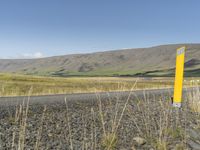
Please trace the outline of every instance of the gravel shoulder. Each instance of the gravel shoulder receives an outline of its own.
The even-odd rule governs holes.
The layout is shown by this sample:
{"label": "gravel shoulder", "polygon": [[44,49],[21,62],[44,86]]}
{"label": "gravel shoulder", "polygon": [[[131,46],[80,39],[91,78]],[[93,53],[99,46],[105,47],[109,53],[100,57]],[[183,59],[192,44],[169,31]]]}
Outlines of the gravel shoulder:
{"label": "gravel shoulder", "polygon": [[169,149],[173,150],[178,149],[200,149],[200,114],[191,112],[187,105],[188,99],[187,93],[194,90],[191,88],[184,92],[184,101],[183,108],[177,111],[171,107],[170,97],[171,97],[174,89],[153,90],[129,92],[116,92],[106,93],[63,95],[42,96],[26,97],[0,97],[0,150],[9,149],[59,149],[63,150],[74,149],[87,149],[91,150],[100,149],[123,149],[132,150],[139,149],[144,150]]}

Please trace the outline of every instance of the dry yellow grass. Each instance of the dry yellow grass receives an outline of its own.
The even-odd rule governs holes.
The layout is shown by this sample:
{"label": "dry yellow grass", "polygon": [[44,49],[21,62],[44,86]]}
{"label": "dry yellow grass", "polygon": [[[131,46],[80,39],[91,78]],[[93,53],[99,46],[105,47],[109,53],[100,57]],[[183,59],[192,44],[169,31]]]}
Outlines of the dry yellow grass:
{"label": "dry yellow grass", "polygon": [[194,88],[192,91],[188,92],[187,99],[188,99],[187,103],[188,101],[188,105],[193,112],[195,112],[199,113],[200,111],[200,92],[199,85],[196,81],[195,83],[192,83]]}
{"label": "dry yellow grass", "polygon": [[[53,94],[76,93],[81,93],[98,92],[121,91],[125,91],[130,90],[132,86],[135,82],[138,79],[137,85],[136,85],[135,89],[152,89],[171,87],[173,86],[173,78],[139,78],[139,79],[134,77],[69,77],[65,78],[53,77],[43,77],[26,75],[8,74],[0,74],[0,96],[16,96],[27,95],[29,90],[32,88],[32,95],[40,95]],[[185,81],[186,84],[190,82],[186,81]]]}

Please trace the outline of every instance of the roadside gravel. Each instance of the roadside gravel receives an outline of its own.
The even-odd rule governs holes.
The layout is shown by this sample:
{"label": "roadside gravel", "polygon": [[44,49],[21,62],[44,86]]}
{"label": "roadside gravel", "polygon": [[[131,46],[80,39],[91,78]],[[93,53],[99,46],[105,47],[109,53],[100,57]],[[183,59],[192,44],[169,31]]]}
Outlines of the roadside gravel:
{"label": "roadside gravel", "polygon": [[58,149],[62,150],[75,149],[75,150],[84,149],[92,150],[97,149],[106,149],[107,143],[111,141],[109,137],[114,137],[115,142],[111,144],[113,149],[126,150],[132,150],[136,149],[147,150],[153,150],[165,148],[170,149],[200,149],[200,130],[199,128],[200,118],[199,114],[190,112],[186,102],[181,110],[172,109],[170,102],[171,90],[163,90],[165,91],[133,92],[129,98],[129,92],[119,93],[115,92],[111,93],[95,94],[48,96],[40,97],[31,97],[28,103],[28,97],[8,98],[0,98],[0,150],[24,148],[25,149]]}

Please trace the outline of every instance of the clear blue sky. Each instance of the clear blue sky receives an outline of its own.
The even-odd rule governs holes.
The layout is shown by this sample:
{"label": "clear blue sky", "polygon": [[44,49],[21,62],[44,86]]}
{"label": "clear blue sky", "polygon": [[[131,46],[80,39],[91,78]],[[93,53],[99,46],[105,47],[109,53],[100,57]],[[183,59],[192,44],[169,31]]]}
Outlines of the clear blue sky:
{"label": "clear blue sky", "polygon": [[198,43],[200,38],[200,12],[199,8],[200,4],[200,0],[0,0],[0,58],[36,57],[76,53],[85,53],[105,50],[127,48],[146,47],[163,44],[172,43]]}

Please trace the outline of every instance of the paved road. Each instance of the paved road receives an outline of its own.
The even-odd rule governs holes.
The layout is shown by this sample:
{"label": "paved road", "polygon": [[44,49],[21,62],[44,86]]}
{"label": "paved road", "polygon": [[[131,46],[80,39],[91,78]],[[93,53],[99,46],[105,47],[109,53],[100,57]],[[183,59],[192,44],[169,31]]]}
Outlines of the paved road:
{"label": "paved road", "polygon": [[[84,102],[89,102],[97,100],[98,95],[103,100],[111,99],[117,97],[122,99],[122,98],[126,99],[130,93],[131,92],[128,91],[124,92],[110,92],[108,93],[104,92],[95,94],[95,93],[74,94],[65,94],[55,95],[37,96],[31,96],[30,99],[30,103],[28,104],[46,104],[64,102],[65,97],[68,102],[75,102],[79,101]],[[143,91],[145,90],[132,91],[131,94],[131,98],[135,98],[144,97],[144,95],[153,96],[162,96],[164,95],[170,97],[173,95],[173,89],[171,88],[168,89],[164,89],[148,90]],[[16,97],[0,97],[0,106],[6,105],[9,106],[14,106],[18,104],[24,102],[22,101],[27,101],[28,97],[23,96],[20,96]],[[184,95],[186,93],[189,91],[193,90],[193,88],[188,88],[183,90]]]}

